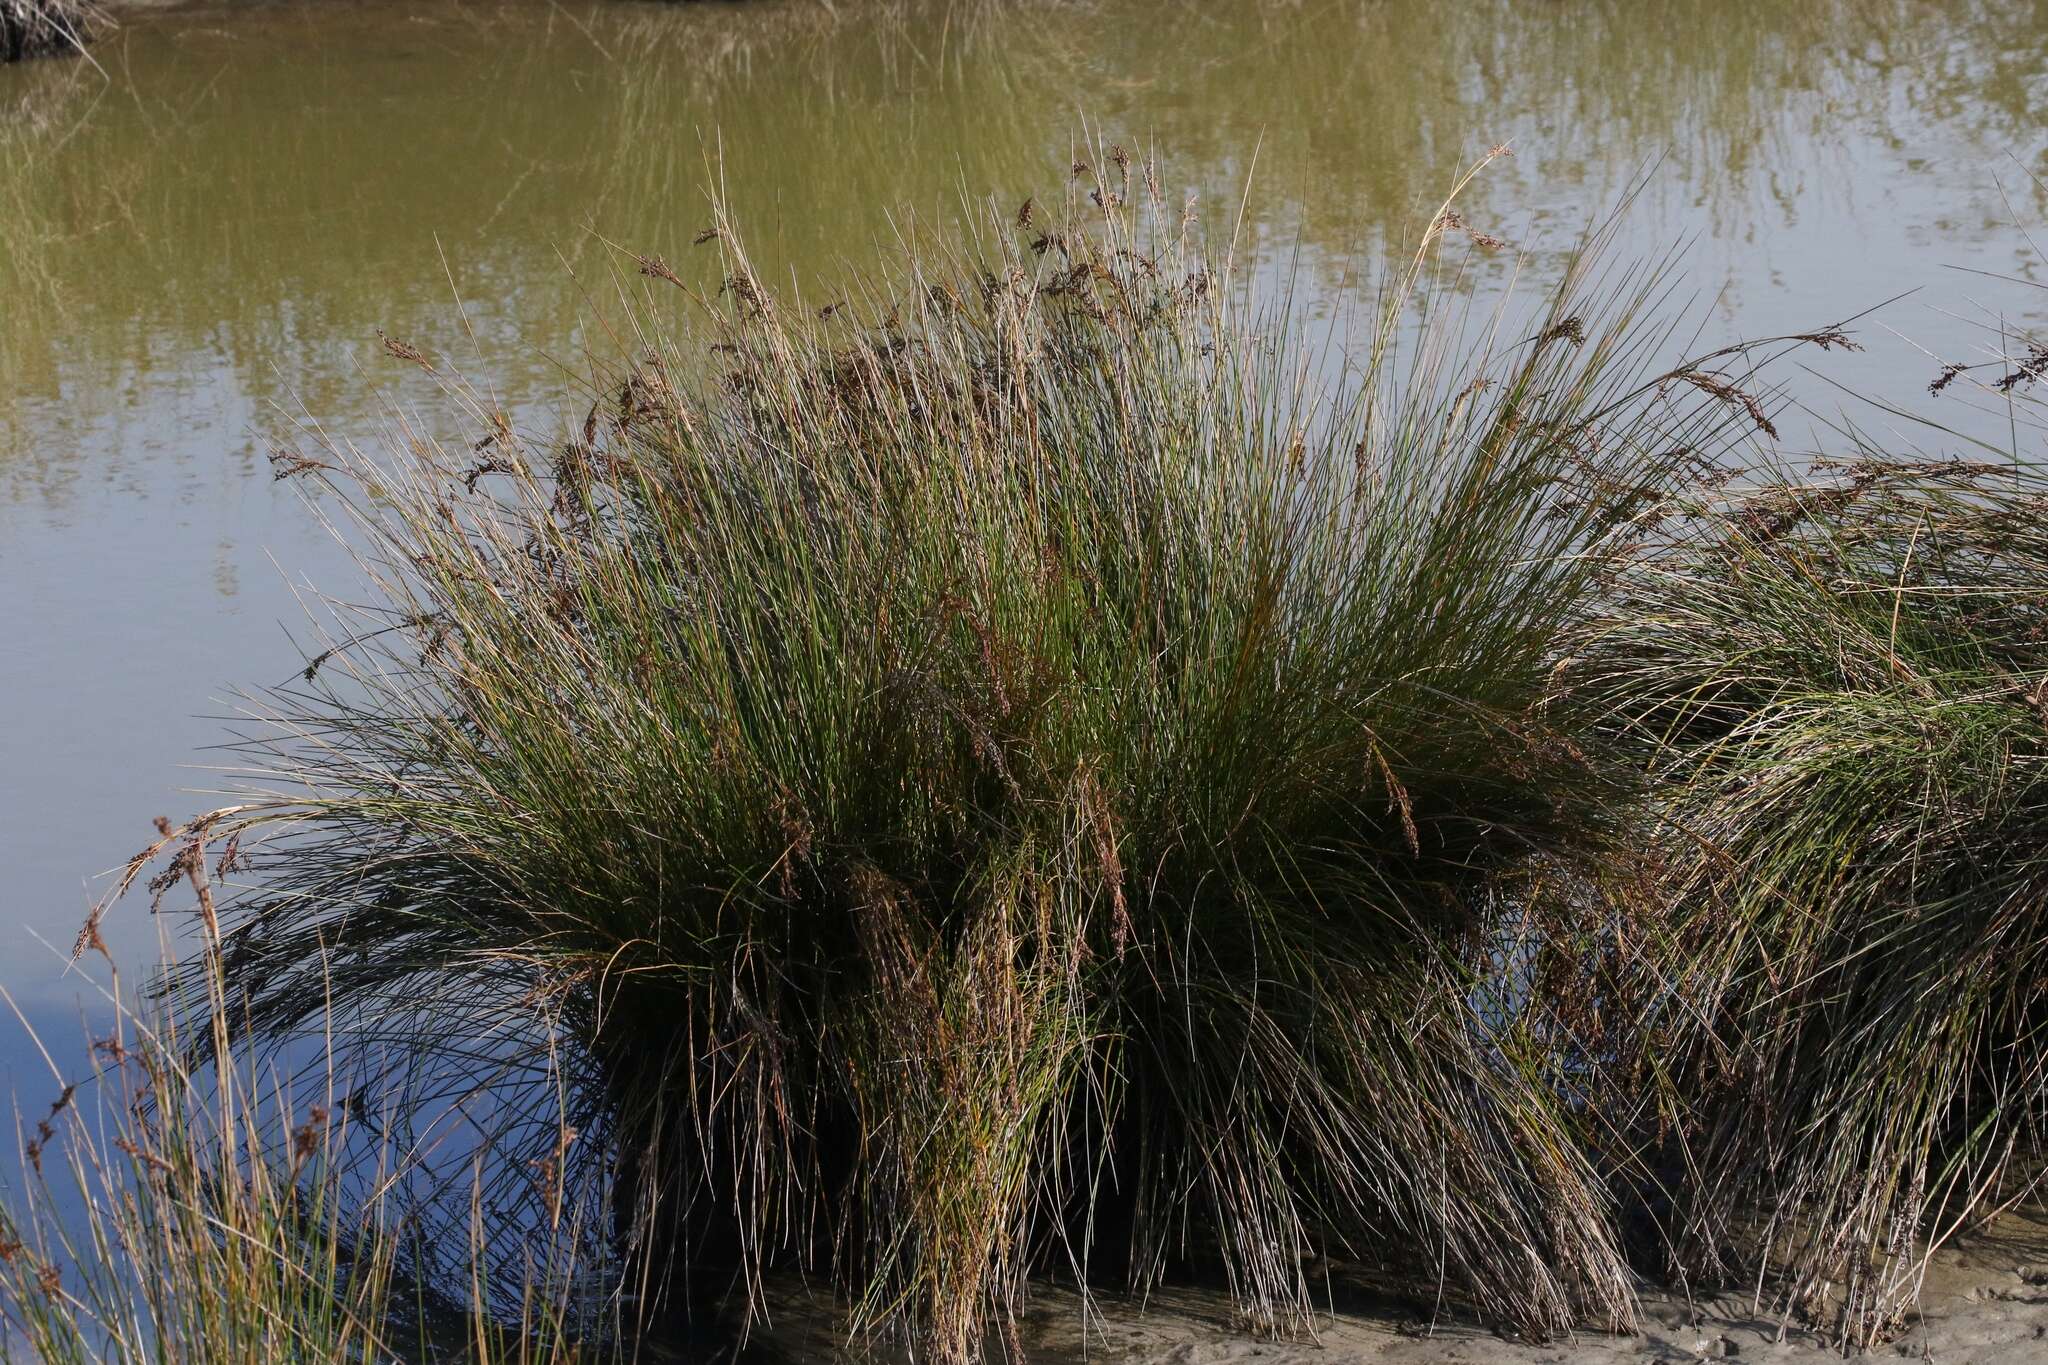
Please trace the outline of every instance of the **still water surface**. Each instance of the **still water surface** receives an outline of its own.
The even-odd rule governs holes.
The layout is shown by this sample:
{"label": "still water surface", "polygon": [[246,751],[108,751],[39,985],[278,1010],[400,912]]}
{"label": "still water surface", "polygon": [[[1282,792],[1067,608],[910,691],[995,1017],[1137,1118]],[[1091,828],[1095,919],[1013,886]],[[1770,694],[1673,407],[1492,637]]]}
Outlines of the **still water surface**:
{"label": "still water surface", "polygon": [[[299,588],[348,589],[347,562],[265,464],[293,419],[372,439],[388,403],[430,400],[424,379],[381,355],[377,328],[454,359],[518,410],[543,414],[578,351],[618,315],[619,243],[707,280],[715,265],[689,245],[721,183],[764,273],[823,299],[832,278],[971,201],[1057,195],[1075,148],[1093,136],[1157,150],[1169,195],[1190,189],[1212,220],[1246,209],[1248,242],[1276,270],[1325,291],[1425,220],[1459,166],[1494,143],[1512,144],[1464,203],[1473,223],[1528,250],[1537,274],[1640,180],[1619,249],[1654,256],[1686,242],[1682,295],[1712,342],[1819,325],[1918,287],[1860,327],[1870,350],[1791,381],[1818,414],[1834,419],[1848,389],[1924,406],[1934,359],[1974,359],[1985,319],[2039,326],[2048,304],[2027,228],[2048,227],[2048,3],[1619,0],[901,0],[665,5],[629,0],[284,0],[140,9],[85,63],[0,69],[0,866],[0,981],[61,1048],[75,1038],[82,983],[60,968],[99,871],[148,838],[150,816],[194,813],[231,688],[281,682],[298,668]],[[49,1087],[32,1053],[7,1029],[0,1083],[33,1104]],[[153,952],[156,932],[138,903],[111,926],[129,955]],[[1790,420],[1787,444],[1816,443],[1815,420]],[[1874,430],[1896,424],[1877,409],[1850,408]]]}

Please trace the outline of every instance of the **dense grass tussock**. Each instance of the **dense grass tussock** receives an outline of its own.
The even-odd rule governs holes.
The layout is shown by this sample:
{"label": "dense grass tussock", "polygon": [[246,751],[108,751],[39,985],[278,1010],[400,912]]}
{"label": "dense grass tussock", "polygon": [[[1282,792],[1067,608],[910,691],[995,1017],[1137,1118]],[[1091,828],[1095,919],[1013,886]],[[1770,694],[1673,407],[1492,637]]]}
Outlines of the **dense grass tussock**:
{"label": "dense grass tussock", "polygon": [[1627,566],[1580,664],[1649,768],[1665,835],[1654,844],[1650,904],[1636,945],[1648,970],[1648,1031],[1634,1043],[1639,1081],[1661,1079],[1678,1108],[1687,1176],[1673,1183],[1671,1245],[1681,1267],[1716,1272],[1731,1245],[1765,1255],[1790,1272],[1789,1303],[1859,1343],[1883,1339],[1915,1298],[1930,1249],[2016,1188],[2014,1156],[2036,1156],[2048,1097],[2040,984],[2048,959],[2048,478],[2034,465],[1865,459],[1806,475],[1774,471],[1757,485],[1707,490]]}
{"label": "dense grass tussock", "polygon": [[[337,448],[279,455],[281,470],[328,482],[370,543],[379,601],[356,609],[250,745],[273,797],[201,831],[255,859],[254,890],[222,910],[226,970],[259,1030],[302,1024],[330,999],[383,1020],[426,997],[464,1017],[542,1011],[581,1042],[595,1069],[570,1156],[610,1172],[620,1245],[642,1258],[641,1304],[747,1314],[774,1265],[832,1266],[850,1292],[857,1332],[908,1331],[938,1358],[969,1359],[1013,1320],[1029,1271],[1144,1287],[1177,1268],[1219,1274],[1252,1324],[1308,1330],[1313,1253],[1355,1251],[1440,1284],[1495,1323],[1537,1336],[1634,1316],[1605,1186],[1497,967],[1513,877],[1602,846],[1610,805],[1576,712],[1550,699],[1557,630],[1586,607],[1601,549],[1625,532],[1677,449],[1705,450],[1748,417],[1713,384],[1658,385],[1637,279],[1598,289],[1585,259],[1530,317],[1467,318],[1442,217],[1382,290],[1361,351],[1344,365],[1299,344],[1286,314],[1256,315],[1119,150],[1052,223],[1038,206],[819,317],[769,294],[722,223],[726,285],[690,328],[611,377],[568,440],[534,443],[474,394],[483,435],[454,451],[408,429],[396,471]],[[659,289],[682,281],[664,262],[641,261]]]}
{"label": "dense grass tussock", "polygon": [[0,63],[81,50],[107,23],[105,14],[89,0],[0,0]]}

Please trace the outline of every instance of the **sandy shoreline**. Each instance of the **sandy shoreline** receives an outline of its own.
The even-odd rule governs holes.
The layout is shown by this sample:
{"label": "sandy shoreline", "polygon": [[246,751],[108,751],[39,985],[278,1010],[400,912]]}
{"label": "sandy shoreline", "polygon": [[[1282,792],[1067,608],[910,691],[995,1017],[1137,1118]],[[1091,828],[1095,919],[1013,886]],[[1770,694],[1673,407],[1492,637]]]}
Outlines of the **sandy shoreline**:
{"label": "sandy shoreline", "polygon": [[[1813,1362],[1843,1358],[1840,1349],[1796,1323],[1783,1328],[1770,1304],[1759,1314],[1746,1293],[1695,1302],[1655,1290],[1643,1294],[1644,1329],[1634,1337],[1587,1332],[1541,1345],[1512,1340],[1447,1315],[1432,1325],[1423,1314],[1394,1304],[1331,1315],[1314,1341],[1277,1341],[1246,1333],[1233,1323],[1227,1301],[1212,1291],[1176,1289],[1157,1294],[1144,1305],[1099,1296],[1089,1313],[1071,1289],[1043,1285],[1034,1290],[1023,1324],[1023,1347],[1033,1365],[1253,1365],[1492,1365],[1599,1365],[1726,1360]],[[1899,1338],[1867,1353],[1865,1360],[1917,1358],[1945,1365],[2032,1365],[2048,1362],[2048,1209],[2037,1208],[2001,1219],[1992,1229],[1934,1254],[1916,1320]],[[833,1327],[837,1317],[816,1299],[780,1294],[775,1327],[743,1352],[740,1359],[791,1363],[849,1359]],[[893,1365],[897,1358],[887,1353],[867,1359]]]}
{"label": "sandy shoreline", "polygon": [[[1142,1314],[1125,1305],[1106,1305],[1090,1328],[1084,1353],[1074,1304],[1039,1303],[1030,1323],[1051,1359],[1112,1361],[1117,1365],[1348,1365],[1355,1361],[1443,1365],[1455,1362],[1501,1362],[1506,1365],[1606,1365],[1611,1362],[1739,1360],[1814,1361],[1842,1358],[1839,1349],[1795,1323],[1782,1328],[1769,1304],[1760,1315],[1748,1294],[1694,1303],[1659,1292],[1644,1297],[1644,1331],[1632,1337],[1590,1333],[1539,1345],[1509,1340],[1470,1324],[1404,1322],[1385,1316],[1336,1314],[1316,1342],[1268,1342],[1230,1331],[1223,1305],[1195,1294],[1156,1299]],[[1868,1353],[1868,1358],[1917,1358],[1954,1365],[2048,1362],[2048,1215],[2010,1215],[1988,1232],[1934,1254],[1917,1318],[1898,1339]]]}
{"label": "sandy shoreline", "polygon": [[[1349,1365],[1354,1361],[1425,1365],[1490,1362],[1517,1365],[1618,1365],[1622,1362],[1740,1360],[1805,1361],[1840,1359],[1842,1353],[1813,1332],[1755,1313],[1748,1295],[1692,1304],[1663,1295],[1646,1295],[1644,1330],[1634,1337],[1589,1333],[1540,1345],[1508,1340],[1473,1325],[1404,1323],[1383,1317],[1336,1315],[1313,1342],[1274,1342],[1232,1331],[1222,1305],[1197,1294],[1156,1299],[1144,1312],[1109,1304],[1091,1322],[1084,1351],[1074,1302],[1040,1303],[1031,1315],[1031,1359],[1100,1361],[1120,1365]],[[1869,1353],[1867,1358],[1920,1358],[1951,1365],[2004,1365],[2008,1362],[2048,1362],[2048,1271],[1994,1253],[1940,1254],[1922,1302],[1922,1317],[1898,1339]]]}

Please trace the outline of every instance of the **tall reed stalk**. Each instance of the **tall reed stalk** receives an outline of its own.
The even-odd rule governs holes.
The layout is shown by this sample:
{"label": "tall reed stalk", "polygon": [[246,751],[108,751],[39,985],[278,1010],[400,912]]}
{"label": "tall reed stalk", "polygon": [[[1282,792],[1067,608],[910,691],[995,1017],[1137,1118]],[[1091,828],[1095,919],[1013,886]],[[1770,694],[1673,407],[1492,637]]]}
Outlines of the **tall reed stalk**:
{"label": "tall reed stalk", "polygon": [[[457,1145],[454,1131],[475,1092],[441,1107],[439,1132],[399,1125],[396,1097],[339,1068],[340,1050],[317,1051],[293,1072],[232,1050],[238,1024],[218,950],[212,880],[233,870],[232,844],[207,857],[217,814],[179,828],[160,822],[163,838],[128,866],[116,897],[166,849],[172,856],[150,885],[159,904],[179,882],[191,884],[205,936],[188,972],[201,993],[191,1014],[136,1013],[93,916],[79,938],[78,955],[101,954],[108,967],[107,1033],[91,1040],[81,1068],[65,1068],[42,1038],[31,1038],[52,1069],[53,1103],[20,1119],[19,1169],[0,1205],[0,1359],[131,1365],[290,1365],[380,1361],[499,1360],[572,1365],[592,1335],[610,1352],[626,1340],[577,1301],[577,1203],[552,1176],[554,1218],[527,1228],[522,1246],[476,1219],[437,1219],[428,1168],[466,1150],[476,1177],[468,1200],[480,1213],[489,1198],[481,1183],[506,1179],[487,1122],[467,1127],[483,1140]],[[450,1260],[480,1278],[505,1258],[516,1260],[507,1299],[450,1291],[441,1267]]]}

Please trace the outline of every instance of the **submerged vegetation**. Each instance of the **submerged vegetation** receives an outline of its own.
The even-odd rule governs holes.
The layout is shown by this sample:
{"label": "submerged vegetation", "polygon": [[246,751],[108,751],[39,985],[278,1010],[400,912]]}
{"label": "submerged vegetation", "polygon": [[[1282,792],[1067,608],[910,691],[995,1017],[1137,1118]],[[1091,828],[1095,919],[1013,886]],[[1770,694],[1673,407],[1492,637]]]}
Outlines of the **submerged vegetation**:
{"label": "submerged vegetation", "polygon": [[[1209,1278],[1259,1331],[1312,1332],[1317,1257],[1371,1259],[1522,1336],[1634,1326],[1641,1277],[1773,1274],[1784,1304],[1863,1344],[1894,1326],[1930,1246],[2010,1195],[2041,1118],[2042,795],[2048,750],[2048,492],[2034,467],[1882,459],[1796,474],[1749,449],[1777,427],[1757,370],[1765,346],[1852,346],[1839,329],[1680,357],[1656,272],[1607,269],[1595,232],[1550,295],[1475,313],[1467,275],[1496,243],[1445,206],[1364,304],[1356,352],[1321,347],[1285,301],[1256,302],[1234,242],[1211,254],[1145,163],[1105,146],[1050,205],[1031,200],[818,308],[770,289],[723,217],[701,235],[723,282],[709,295],[657,256],[632,258],[650,306],[677,301],[688,321],[633,333],[617,366],[594,368],[565,434],[537,437],[423,351],[387,336],[389,356],[439,376],[476,428],[459,442],[405,420],[387,458],[314,437],[273,457],[361,552],[371,600],[330,603],[334,628],[293,685],[256,698],[242,801],[172,830],[126,873],[198,893],[204,943],[168,986],[174,1038],[147,1070],[162,1115],[259,1064],[287,1075],[308,1043],[385,1133],[431,1127],[456,1074],[491,1122],[471,1131],[473,1183],[395,1198],[388,1144],[328,1165],[329,1130],[240,1124],[224,1099],[190,1161],[152,1146],[95,1198],[94,1255],[140,1271],[87,1300],[104,1321],[185,1243],[128,1244],[201,1209],[196,1244],[248,1249],[264,1317],[365,1344],[436,1315],[564,1352],[575,1335],[760,1319],[775,1275],[821,1271],[842,1289],[851,1335],[958,1362],[1011,1346],[1030,1280],[1054,1275],[1103,1293]],[[42,1282],[43,1249],[0,1280],[0,1307],[54,1341],[78,1320]],[[436,1262],[402,1228],[468,1229],[468,1258]],[[267,1171],[249,1228],[228,1195]],[[2003,391],[2022,401],[2042,370],[2027,358]]]}

